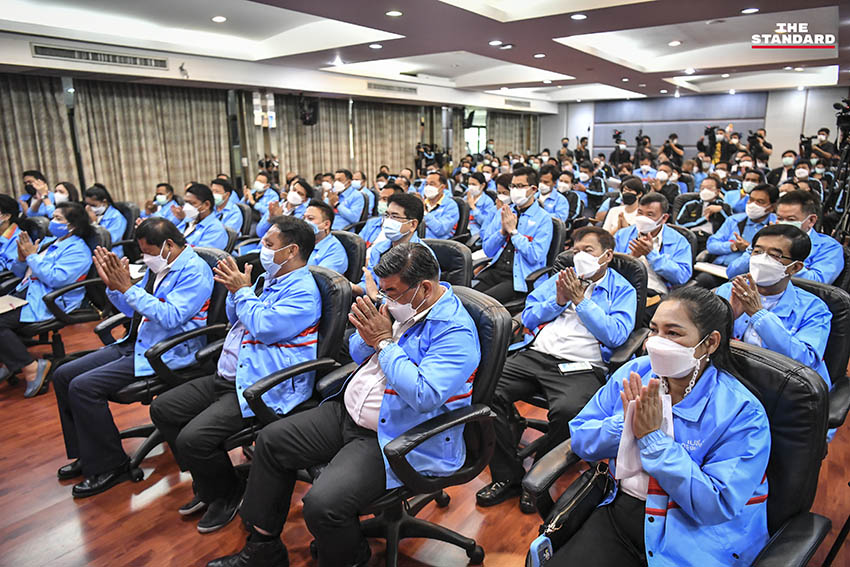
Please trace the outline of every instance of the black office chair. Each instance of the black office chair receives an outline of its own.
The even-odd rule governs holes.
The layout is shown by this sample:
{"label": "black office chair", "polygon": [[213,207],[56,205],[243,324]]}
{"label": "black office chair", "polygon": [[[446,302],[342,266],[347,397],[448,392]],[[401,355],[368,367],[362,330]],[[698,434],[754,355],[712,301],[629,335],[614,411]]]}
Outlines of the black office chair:
{"label": "black office chair", "polygon": [[[250,236],[251,228],[253,221],[253,208],[248,204],[237,201],[236,204],[242,215],[243,221],[240,230],[240,235],[244,237]],[[231,198],[235,198],[236,192],[231,193]]]}
{"label": "black office chair", "polygon": [[667,223],[666,225],[685,237],[690,245],[692,252],[692,267],[695,262],[698,252],[698,240],[694,232],[684,227],[675,224]]}
{"label": "black office chair", "polygon": [[114,206],[123,215],[127,222],[125,230],[120,241],[113,243],[112,248],[122,246],[124,254],[132,264],[138,261],[141,257],[141,252],[133,237],[135,230],[135,225],[136,221],[140,216],[140,208],[136,203],[130,202],[115,202]]}
{"label": "black office chair", "polygon": [[361,228],[367,219],[371,216],[371,212],[369,206],[369,201],[367,195],[358,191],[363,200],[363,206],[361,214],[359,219],[353,223],[351,223],[342,228],[343,231],[355,232]]}
{"label": "black office chair", "polygon": [[50,220],[46,217],[39,216],[35,217],[28,217],[28,220],[31,221],[33,227],[28,233],[32,241],[41,240],[49,234],[49,226]]}
{"label": "black office chair", "polygon": [[344,275],[351,283],[359,283],[361,279],[363,270],[366,260],[366,245],[364,240],[359,236],[351,232],[343,231],[332,231],[331,234],[338,239],[345,249],[348,260],[348,269]]}
{"label": "black office chair", "polygon": [[236,230],[235,230],[230,227],[224,226],[227,233],[228,237],[227,243],[224,251],[228,253],[228,254],[232,253],[239,237],[239,235]]}
{"label": "black office chair", "polygon": [[[769,494],[767,502],[768,530],[772,537],[753,564],[757,567],[805,566],[831,528],[830,519],[809,512],[816,493],[821,462],[826,453],[827,411],[828,402],[825,382],[815,371],[779,354],[738,341],[732,341],[732,357],[740,371],[744,383],[763,403],[770,423],[771,453],[767,471]],[[548,490],[568,468],[580,460],[571,450],[570,441],[566,441],[538,461],[523,481],[523,487],[535,497],[538,510],[544,518],[544,527],[573,500],[576,490],[572,485],[553,506]]]}
{"label": "black office chair", "polygon": [[470,211],[469,205],[466,200],[461,197],[453,196],[452,198],[458,206],[459,216],[455,229],[455,233],[451,239],[460,243],[465,243],[471,236],[468,230]]}
{"label": "black office chair", "polygon": [[[548,272],[554,264],[556,258],[564,249],[566,238],[566,227],[563,221],[556,217],[552,217],[553,228],[552,238],[547,256],[546,263],[544,267],[534,271],[526,278],[526,283],[532,282],[532,286],[527,287],[528,293],[534,290],[533,283],[543,274]],[[525,304],[525,298],[524,297],[505,302],[506,308],[512,316],[522,311]]]}
{"label": "black office chair", "polygon": [[685,172],[682,172],[679,177],[679,181],[684,182],[687,188],[687,192],[694,192],[695,188],[695,181],[693,176]]}
{"label": "black office chair", "polygon": [[840,288],[850,293],[850,247],[846,246],[842,246],[844,262],[844,268],[836,278],[832,285]]}
{"label": "black office chair", "polygon": [[[361,520],[361,529],[366,537],[386,538],[386,566],[396,567],[398,560],[398,545],[401,538],[420,537],[437,539],[464,548],[472,564],[480,564],[484,558],[484,550],[474,541],[446,528],[415,517],[422,508],[434,499],[440,507],[448,505],[450,498],[442,489],[466,483],[478,476],[486,466],[493,452],[495,437],[492,421],[495,416],[488,406],[503,366],[510,333],[510,317],[503,307],[490,297],[465,287],[455,287],[454,291],[463,303],[476,325],[481,349],[481,361],[476,372],[471,406],[440,415],[420,424],[388,443],[383,450],[390,467],[404,485],[387,492],[363,511],[362,515],[374,514],[374,518]],[[426,477],[415,471],[406,458],[415,447],[453,427],[465,425],[464,437],[467,451],[465,463],[458,471],[448,476]],[[283,381],[273,376],[260,381],[245,391],[245,398],[260,420],[269,423],[279,418],[262,401],[262,394]],[[314,475],[321,474],[320,466],[309,472]],[[316,547],[311,544],[311,553]]]}
{"label": "black office chair", "polygon": [[424,239],[426,236],[426,222],[424,218],[423,218],[422,222],[420,222],[417,228],[417,234],[420,239]]}
{"label": "black office chair", "polygon": [[829,394],[829,428],[837,428],[843,424],[850,409],[850,380],[847,375],[848,360],[850,360],[850,294],[837,287],[800,278],[792,278],[793,285],[818,297],[825,302],[832,315],[831,326],[824,353],[824,361],[827,367],[833,386]]}
{"label": "black office chair", "polygon": [[461,286],[470,287],[472,276],[472,260],[471,253],[468,247],[453,240],[431,239],[425,239],[421,241],[432,250],[438,261],[440,269],[440,279],[454,286]]}
{"label": "black office chair", "polygon": [[689,192],[678,195],[673,201],[670,216],[670,222],[676,222],[680,212],[685,203],[695,200],[700,199],[699,192]]}

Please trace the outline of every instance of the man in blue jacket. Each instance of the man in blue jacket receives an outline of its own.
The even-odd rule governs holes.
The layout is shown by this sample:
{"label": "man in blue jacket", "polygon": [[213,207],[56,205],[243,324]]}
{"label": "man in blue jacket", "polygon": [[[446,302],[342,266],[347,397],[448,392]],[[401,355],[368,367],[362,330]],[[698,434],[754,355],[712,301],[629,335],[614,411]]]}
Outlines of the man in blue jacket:
{"label": "man in blue jacket", "polygon": [[779,197],[778,189],[771,185],[763,184],[753,189],[750,194],[746,208],[746,212],[731,215],[707,241],[706,248],[710,254],[715,256],[713,263],[728,266],[743,255],[744,251],[749,247],[753,237],[758,231],[776,220],[774,212],[776,203]]}
{"label": "man in blue jacket", "polygon": [[[480,343],[475,325],[451,287],[439,282],[439,265],[425,245],[408,243],[389,250],[376,268],[385,305],[378,309],[366,298],[357,298],[348,319],[357,329],[350,342],[350,355],[361,366],[348,378],[341,392],[313,409],[291,415],[264,428],[259,434],[241,514],[249,529],[249,538],[240,553],[211,561],[207,567],[231,567],[253,565],[288,565],[287,552],[280,539],[299,469],[319,463],[329,463],[303,498],[303,515],[308,528],[316,539],[320,567],[366,565],[371,552],[360,528],[359,516],[369,503],[401,484],[385,459],[382,449],[388,442],[426,420],[470,404],[475,371],[480,361]],[[418,472],[432,476],[450,475],[465,463],[463,427],[454,427],[414,448],[407,459]]]}
{"label": "man in blue jacket", "polygon": [[214,215],[224,226],[232,229],[239,234],[241,232],[244,221],[242,211],[237,205],[235,199],[232,198],[233,192],[232,186],[228,180],[220,178],[216,178],[211,181],[209,187],[213,195],[214,201]]}
{"label": "man in blue jacket", "polygon": [[[491,483],[478,491],[476,499],[479,506],[492,506],[519,494],[525,470],[517,454],[520,431],[516,422],[514,403],[541,390],[549,404],[547,442],[537,450],[536,456],[541,456],[569,437],[569,423],[604,382],[607,364],[614,349],[623,344],[635,326],[636,291],[629,281],[607,266],[613,258],[614,237],[604,229],[590,226],[577,229],[574,234],[575,244],[574,268],[568,268],[545,282],[530,294],[522,314],[525,340],[521,350],[507,360],[495,391],[492,407],[496,413],[496,448],[490,463]],[[524,493],[519,506],[524,513],[533,513],[535,508],[530,496]],[[560,363],[586,363],[586,368],[564,372],[559,367]]]}
{"label": "man in blue jacket", "polygon": [[552,216],[559,218],[566,223],[570,222],[570,205],[565,195],[559,191],[555,190],[557,188],[560,171],[554,165],[544,165],[540,168],[539,175],[539,182],[538,186],[539,194],[538,200],[543,209]]}
{"label": "man in blue jacket", "polygon": [[[58,470],[59,479],[69,479],[83,474],[86,478],[72,488],[73,496],[79,498],[100,493],[128,479],[129,460],[122,447],[118,431],[112,419],[108,404],[111,395],[140,376],[150,376],[154,372],[144,354],[150,347],[167,338],[205,325],[213,281],[211,269],[186,243],[184,237],[171,222],[159,217],[152,217],[141,223],[136,231],[136,239],[148,269],[141,282],[132,286],[127,259],[119,260],[115,254],[98,247],[95,253],[95,265],[107,288],[108,299],[125,315],[133,318],[132,332],[122,340],[58,367],[53,375],[53,379],[68,458],[76,460]],[[164,362],[174,370],[195,362],[195,353],[205,344],[202,337],[178,345],[163,356]]]}
{"label": "man in blue jacket", "polygon": [[224,226],[214,213],[215,207],[215,200],[209,187],[205,185],[194,183],[186,191],[184,197],[185,202],[181,212],[183,216],[181,223],[178,227],[183,233],[188,244],[193,247],[198,246],[215,248],[223,250],[227,247],[228,235]]}
{"label": "man in blue jacket", "polygon": [[327,192],[326,201],[334,210],[336,216],[332,228],[334,230],[340,230],[349,225],[360,221],[366,202],[362,193],[352,187],[353,175],[348,169],[340,169],[335,172],[331,190]]}
{"label": "man in blue jacket", "polygon": [[315,199],[310,202],[304,215],[304,219],[315,235],[315,246],[309,256],[308,265],[318,265],[332,270],[344,275],[348,268],[348,256],[341,242],[330,232],[334,219],[334,210],[326,203]]}
{"label": "man in blue jacket", "polygon": [[[532,168],[520,168],[514,171],[510,189],[511,206],[503,206],[485,231],[482,249],[492,260],[488,266],[478,274],[475,289],[489,295],[502,303],[528,293],[526,279],[530,273],[545,265],[553,233],[552,219],[548,213],[540,207],[536,198],[537,186],[537,174]],[[499,192],[504,194],[504,189],[499,185]]]}
{"label": "man in blue jacket", "polygon": [[452,192],[448,189],[446,176],[440,171],[432,171],[426,175],[425,183],[421,192],[424,198],[425,214],[424,218],[426,234],[426,238],[439,239],[448,239],[454,237],[459,219],[459,207],[452,197]]}
{"label": "man in blue jacket", "polygon": [[256,176],[252,186],[250,188],[246,186],[243,190],[243,195],[242,202],[250,205],[256,213],[254,218],[260,218],[268,211],[268,207],[270,202],[279,200],[279,195],[271,186],[271,174],[265,171],[260,171]]}
{"label": "man in blue jacket", "polygon": [[[273,226],[262,239],[261,261],[265,270],[265,278],[252,286],[250,263],[241,273],[230,256],[215,268],[215,280],[226,286],[229,292],[226,305],[228,318],[232,326],[228,333],[218,362],[216,374],[190,381],[157,397],[151,405],[151,418],[171,448],[181,470],[192,472],[194,498],[178,510],[181,515],[188,515],[207,509],[198,524],[198,531],[206,534],[226,525],[236,514],[244,489],[222,445],[223,441],[246,426],[253,413],[244,398],[244,390],[269,374],[315,358],[321,299],[316,283],[305,263],[313,248],[314,234],[304,220],[281,215],[273,220]],[[310,372],[298,376],[264,394],[264,400],[276,412],[285,414],[312,396],[314,373]]]}
{"label": "man in blue jacket", "polygon": [[402,193],[406,192],[403,187],[395,183],[387,183],[379,191],[379,198],[377,204],[377,215],[368,219],[362,229],[360,230],[359,235],[366,243],[367,249],[377,242],[386,238],[382,232],[384,219],[388,209],[390,197],[397,193]]}
{"label": "man in blue jacket", "polygon": [[483,229],[487,227],[492,220],[493,216],[497,214],[497,209],[493,200],[485,191],[486,180],[483,174],[479,172],[474,172],[469,175],[467,183],[467,190],[464,197],[469,207],[469,221],[468,226],[469,232],[472,236],[479,235]]}

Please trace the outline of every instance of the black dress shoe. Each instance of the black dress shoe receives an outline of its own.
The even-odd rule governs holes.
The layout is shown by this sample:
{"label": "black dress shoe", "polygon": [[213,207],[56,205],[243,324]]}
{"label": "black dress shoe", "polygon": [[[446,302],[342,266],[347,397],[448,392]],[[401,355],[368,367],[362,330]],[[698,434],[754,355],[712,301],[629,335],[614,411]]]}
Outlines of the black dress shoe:
{"label": "black dress shoe", "polygon": [[241,505],[244,493],[245,486],[240,480],[237,486],[231,495],[226,498],[219,498],[210,503],[206,511],[199,522],[197,528],[200,533],[209,533],[222,528],[228,524],[236,515]]}
{"label": "black dress shoe", "polygon": [[498,481],[490,484],[479,490],[476,494],[476,499],[477,505],[484,507],[493,506],[513,497],[519,496],[521,492],[521,484],[509,481]]}
{"label": "black dress shoe", "polygon": [[192,500],[182,506],[177,510],[180,515],[186,516],[194,514],[203,510],[207,507],[207,503],[202,500],[201,497],[194,493]]}
{"label": "black dress shoe", "polygon": [[371,549],[366,539],[361,540],[361,548],[357,560],[349,567],[366,567],[368,564],[371,557]]}
{"label": "black dress shoe", "polygon": [[524,490],[523,490],[520,498],[519,507],[522,513],[527,514],[533,514],[537,511],[535,502],[531,494]]}
{"label": "black dress shoe", "polygon": [[80,460],[78,458],[72,462],[59,468],[57,472],[58,479],[64,480],[71,479],[80,476],[82,473],[82,465]]}
{"label": "black dress shoe", "polygon": [[289,563],[287,550],[278,537],[271,541],[265,542],[257,542],[247,541],[244,548],[237,554],[219,558],[209,562],[206,567],[289,567]]}
{"label": "black dress shoe", "polygon": [[129,467],[129,462],[120,467],[104,473],[85,478],[83,481],[73,486],[72,491],[73,498],[83,498],[95,495],[103,492],[120,483],[131,479]]}

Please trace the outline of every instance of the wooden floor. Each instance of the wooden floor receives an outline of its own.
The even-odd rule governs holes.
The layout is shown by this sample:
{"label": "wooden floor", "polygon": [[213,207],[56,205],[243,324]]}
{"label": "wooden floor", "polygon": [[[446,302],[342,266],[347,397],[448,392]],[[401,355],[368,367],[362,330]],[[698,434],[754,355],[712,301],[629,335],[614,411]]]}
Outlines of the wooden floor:
{"label": "wooden floor", "polygon": [[[0,436],[0,566],[32,567],[135,566],[203,566],[210,559],[240,549],[245,535],[239,521],[214,534],[200,535],[196,530],[196,517],[184,520],[175,510],[191,498],[191,478],[179,472],[168,449],[157,449],[143,464],[145,479],[138,483],[126,482],[103,494],[84,500],[73,500],[70,494],[72,481],[58,482],[55,470],[66,462],[53,391],[28,401],[23,398],[23,385],[0,385],[0,413],[4,430]],[[529,542],[537,535],[539,517],[520,513],[515,499],[488,510],[475,507],[474,493],[489,480],[487,471],[470,484],[448,490],[453,500],[447,508],[439,509],[431,503],[419,515],[476,539],[485,549],[487,567],[522,566]],[[820,565],[850,509],[850,434],[846,426],[837,433],[821,469],[819,489],[813,510],[832,519],[833,530],[811,564]],[[401,544],[402,566],[461,566],[468,563],[464,552],[445,543],[407,539]],[[301,517],[300,498],[308,487],[299,484],[284,534],[292,566],[313,565],[308,548],[311,537]],[[115,421],[121,429],[149,421],[147,406],[113,406]],[[88,324],[63,332],[68,351],[98,347]],[[383,542],[372,541],[372,566],[384,566]],[[834,565],[850,567],[850,551],[845,546]],[[127,442],[128,453],[136,444]]]}

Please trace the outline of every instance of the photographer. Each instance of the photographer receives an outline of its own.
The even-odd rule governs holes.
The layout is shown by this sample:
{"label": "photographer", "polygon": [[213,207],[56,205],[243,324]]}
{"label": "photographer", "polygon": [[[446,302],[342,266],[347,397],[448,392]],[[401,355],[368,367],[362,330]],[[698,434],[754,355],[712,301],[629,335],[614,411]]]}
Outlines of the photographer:
{"label": "photographer", "polygon": [[640,133],[636,140],[637,145],[634,156],[634,161],[635,167],[638,167],[640,163],[643,159],[647,158],[652,162],[656,161],[657,155],[651,144],[651,140],[649,136],[641,136]]}
{"label": "photographer", "polygon": [[569,138],[563,137],[561,140],[561,148],[558,150],[557,155],[559,160],[562,161],[567,158],[574,159],[574,154],[569,148]]}
{"label": "photographer", "polygon": [[772,152],[773,146],[765,140],[766,132],[765,128],[759,128],[754,133],[750,132],[747,140],[748,144],[749,152],[756,160],[758,168],[762,168],[766,167]]}
{"label": "photographer", "polygon": [[666,156],[668,160],[677,166],[681,168],[684,152],[684,147],[677,143],[678,137],[677,133],[671,133],[666,141],[665,141],[660,153]]}
{"label": "photographer", "polygon": [[[704,132],[704,135],[700,137],[697,143],[697,150],[704,152],[714,165],[720,162],[728,162],[733,155],[738,151],[738,147],[733,147],[726,139],[726,132],[723,128],[711,126],[707,126]],[[708,143],[706,144],[706,137]]]}
{"label": "photographer", "polygon": [[836,149],[834,144],[828,140],[830,129],[823,127],[817,131],[817,143],[811,144],[811,152],[805,155],[805,159],[814,161],[815,164],[819,158],[826,160],[828,165],[831,165],[833,161],[840,158],[836,153]]}
{"label": "photographer", "polygon": [[631,164],[631,157],[630,153],[627,149],[626,141],[619,137],[619,133],[615,133],[615,149],[610,153],[608,161],[614,168],[618,168],[623,164]]}
{"label": "photographer", "polygon": [[582,163],[590,160],[590,153],[587,147],[588,141],[588,137],[581,137],[579,143],[579,144],[574,153],[574,157],[575,161],[581,164]]}

